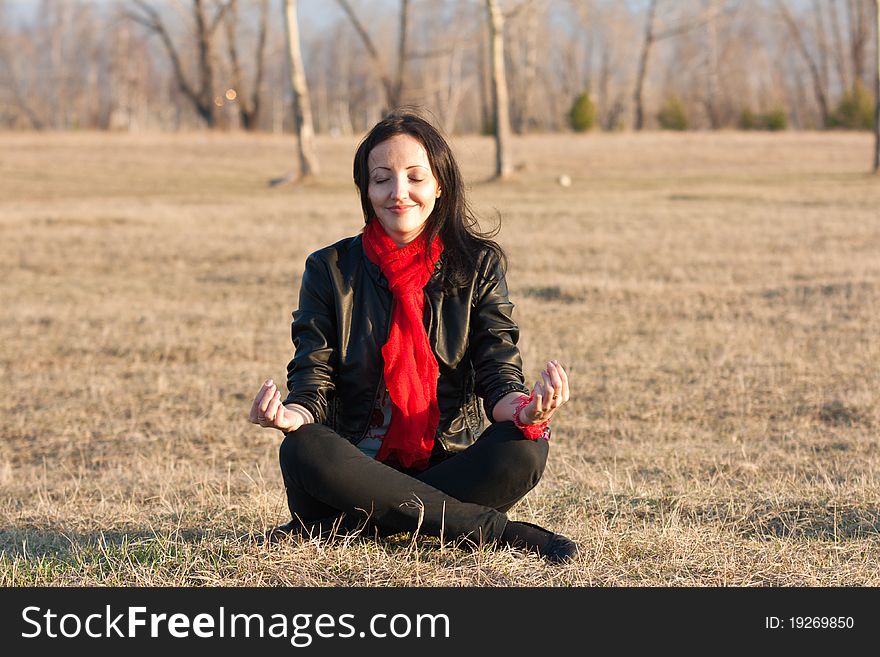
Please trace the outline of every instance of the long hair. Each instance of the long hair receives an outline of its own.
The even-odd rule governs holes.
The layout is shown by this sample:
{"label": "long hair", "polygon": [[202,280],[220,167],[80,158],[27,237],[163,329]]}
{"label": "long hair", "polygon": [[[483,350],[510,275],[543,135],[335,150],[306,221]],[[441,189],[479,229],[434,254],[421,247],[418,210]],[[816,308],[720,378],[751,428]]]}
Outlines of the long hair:
{"label": "long hair", "polygon": [[443,260],[443,285],[448,289],[462,287],[473,279],[480,254],[487,248],[494,252],[503,272],[507,269],[507,260],[503,249],[492,239],[500,229],[500,224],[492,231],[483,232],[467,200],[462,176],[457,162],[447,141],[433,125],[411,108],[402,108],[392,112],[374,126],[361,142],[355,154],[353,169],[354,180],[359,192],[365,223],[375,215],[368,193],[369,179],[368,156],[375,146],[397,135],[408,135],[419,141],[426,150],[431,169],[442,191],[427,221],[423,231],[429,243],[438,235],[444,245]]}

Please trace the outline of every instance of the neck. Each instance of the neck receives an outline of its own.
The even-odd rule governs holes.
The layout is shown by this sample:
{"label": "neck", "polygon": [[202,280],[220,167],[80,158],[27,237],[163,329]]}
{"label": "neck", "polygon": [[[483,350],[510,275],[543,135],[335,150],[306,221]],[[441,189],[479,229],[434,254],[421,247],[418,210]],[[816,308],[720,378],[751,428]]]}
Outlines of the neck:
{"label": "neck", "polygon": [[374,217],[370,222],[376,222],[378,228],[388,236],[396,246],[398,248],[403,248],[417,239],[422,233],[424,229],[424,225],[414,231],[404,233],[397,231],[389,231]]}
{"label": "neck", "polygon": [[419,238],[422,233],[422,229],[411,233],[402,234],[397,232],[389,233],[385,232],[398,248],[403,248]]}

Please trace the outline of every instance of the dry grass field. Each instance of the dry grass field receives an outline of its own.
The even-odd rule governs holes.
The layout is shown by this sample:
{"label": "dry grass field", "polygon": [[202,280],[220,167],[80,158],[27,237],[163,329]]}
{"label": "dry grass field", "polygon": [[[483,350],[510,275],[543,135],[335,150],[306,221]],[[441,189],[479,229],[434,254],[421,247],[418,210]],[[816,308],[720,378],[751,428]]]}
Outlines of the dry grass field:
{"label": "dry grass field", "polygon": [[[454,141],[485,227],[499,211],[529,379],[549,357],[568,363],[575,397],[557,418],[547,475],[510,517],[546,524],[574,538],[583,549],[577,562],[558,567],[511,550],[467,550],[422,536],[258,546],[246,538],[288,519],[276,457],[280,435],[245,421],[252,397],[265,377],[283,381],[290,352],[289,323],[306,254],[361,228],[359,206],[349,174],[355,139],[326,139],[318,142],[325,176],[314,185],[269,189],[266,182],[292,166],[292,141],[287,137],[238,135],[0,134],[0,581],[2,585],[632,586],[879,585],[880,515],[880,180],[866,174],[872,145],[868,134],[692,134],[530,136],[515,141],[518,179],[504,186],[487,182],[493,155],[490,139],[465,137]],[[572,176],[570,188],[555,184],[560,173]]]}

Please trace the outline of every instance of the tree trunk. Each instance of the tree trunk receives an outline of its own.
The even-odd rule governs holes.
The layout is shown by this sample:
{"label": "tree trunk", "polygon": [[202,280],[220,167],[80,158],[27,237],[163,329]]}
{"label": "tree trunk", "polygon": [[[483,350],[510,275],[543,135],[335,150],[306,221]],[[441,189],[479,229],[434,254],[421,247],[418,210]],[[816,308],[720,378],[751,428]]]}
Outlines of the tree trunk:
{"label": "tree trunk", "polygon": [[875,103],[874,122],[875,139],[874,172],[880,175],[880,0],[876,0],[875,4],[876,34],[876,64],[874,85],[875,87]]}
{"label": "tree trunk", "polygon": [[256,68],[250,103],[251,112],[245,125],[246,129],[254,130],[258,127],[262,103],[262,88],[265,71],[265,54],[268,37],[268,17],[269,13],[268,0],[261,0],[260,7],[260,24],[257,42],[256,55]]}
{"label": "tree trunk", "polygon": [[393,94],[389,101],[391,110],[401,105],[403,94],[403,84],[405,72],[405,66],[407,59],[407,31],[409,0],[401,0],[398,46],[398,62],[396,78],[393,87]]}
{"label": "tree trunk", "polygon": [[236,101],[241,125],[245,130],[254,131],[258,128],[261,106],[261,90],[265,67],[265,51],[267,39],[268,0],[260,0],[260,14],[255,59],[255,71],[253,84],[250,94],[247,93],[244,77],[238,53],[237,40],[238,23],[239,21],[237,0],[231,0],[225,18],[227,48],[231,67],[231,78],[232,88],[237,92]]}
{"label": "tree trunk", "polygon": [[832,28],[832,34],[834,41],[834,49],[835,60],[838,70],[838,74],[842,89],[850,89],[850,84],[844,54],[845,49],[841,32],[840,23],[837,6],[838,2],[829,3]]}
{"label": "tree trunk", "polygon": [[314,131],[307,83],[302,60],[297,17],[297,0],[284,0],[285,29],[287,49],[291,80],[294,94],[294,116],[298,139],[299,171],[299,178],[313,178],[319,174],[319,166],[314,141]]}
{"label": "tree trunk", "polygon": [[816,37],[816,44],[819,54],[819,69],[823,88],[830,89],[830,78],[829,71],[830,67],[829,44],[825,26],[824,16],[821,3],[817,0],[813,0],[813,9]]}
{"label": "tree trunk", "polygon": [[850,31],[850,52],[852,61],[853,81],[853,90],[858,83],[864,82],[864,69],[865,53],[869,36],[868,19],[866,15],[867,8],[863,0],[848,0],[847,5],[848,22]]}
{"label": "tree trunk", "polygon": [[645,36],[639,61],[635,90],[633,95],[634,107],[634,129],[638,131],[643,129],[644,123],[643,90],[651,48],[654,42],[654,21],[656,10],[657,0],[651,0],[648,9],[646,24]]}
{"label": "tree trunk", "polygon": [[490,65],[486,45],[490,38],[485,22],[481,20],[480,24],[478,56],[479,60],[478,72],[479,76],[480,96],[480,132],[484,134],[488,134],[490,130],[494,130],[492,123],[493,120],[491,106],[491,99],[492,93],[490,76],[488,72]]}
{"label": "tree trunk", "polygon": [[526,133],[530,128],[534,119],[533,107],[534,93],[534,88],[536,84],[538,64],[537,60],[538,50],[537,46],[538,22],[537,10],[530,4],[526,9],[526,32],[524,42],[525,50],[524,75],[524,83],[522,88],[520,122],[518,133]]}
{"label": "tree trunk", "polygon": [[200,83],[198,94],[197,110],[209,128],[213,128],[216,124],[217,119],[216,106],[214,102],[214,68],[212,34],[208,26],[204,11],[203,0],[193,0],[194,8],[194,15],[196,22],[196,33],[198,52],[198,63]]}
{"label": "tree trunk", "polygon": [[493,112],[496,155],[495,178],[503,180],[508,179],[512,176],[513,167],[509,149],[511,135],[508,90],[505,73],[504,46],[504,17],[498,4],[498,0],[486,0],[490,31],[491,45],[491,70],[493,93]]}
{"label": "tree trunk", "polygon": [[800,29],[787,7],[784,0],[776,0],[781,15],[789,30],[809,70],[812,79],[814,92],[820,110],[822,127],[827,127],[829,123],[829,108],[826,91],[822,83],[822,78],[819,66],[813,57],[807,45]]}
{"label": "tree trunk", "polygon": [[714,0],[710,0],[710,18],[707,22],[707,42],[706,55],[707,77],[707,95],[706,106],[709,122],[712,129],[717,131],[721,126],[721,119],[719,105],[719,63],[718,40],[717,12],[713,11]]}

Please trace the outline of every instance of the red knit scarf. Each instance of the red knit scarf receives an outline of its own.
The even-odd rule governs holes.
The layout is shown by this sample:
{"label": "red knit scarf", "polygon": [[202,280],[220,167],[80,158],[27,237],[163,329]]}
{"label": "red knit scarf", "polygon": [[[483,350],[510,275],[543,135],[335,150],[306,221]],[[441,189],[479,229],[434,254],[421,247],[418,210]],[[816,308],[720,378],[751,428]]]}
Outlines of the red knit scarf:
{"label": "red knit scarf", "polygon": [[423,321],[424,299],[423,291],[443,250],[439,237],[431,244],[429,258],[425,258],[426,238],[422,235],[400,249],[385,232],[378,220],[372,219],[365,227],[363,241],[367,257],[378,266],[387,279],[394,300],[388,340],[382,348],[385,382],[392,404],[391,420],[376,458],[383,462],[400,464],[404,467],[418,470],[426,468],[430,457],[439,420],[439,409],[437,398],[438,365],[429,343]]}

